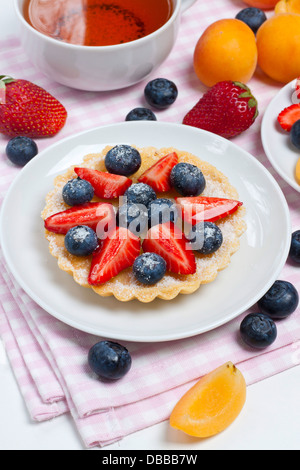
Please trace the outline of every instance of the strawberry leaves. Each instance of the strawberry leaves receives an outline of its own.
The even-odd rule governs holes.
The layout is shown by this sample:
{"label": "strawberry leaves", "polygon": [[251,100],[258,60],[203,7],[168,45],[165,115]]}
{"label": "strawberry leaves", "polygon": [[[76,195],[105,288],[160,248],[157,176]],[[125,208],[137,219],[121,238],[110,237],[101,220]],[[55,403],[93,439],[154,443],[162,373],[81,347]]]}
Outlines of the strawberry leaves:
{"label": "strawberry leaves", "polygon": [[13,78],[3,75],[1,75],[0,78],[0,105],[2,104],[6,104],[6,85],[13,82],[14,80]]}
{"label": "strawberry leaves", "polygon": [[16,80],[11,77],[4,75],[0,75],[0,87],[2,84],[2,87],[10,83],[12,83]]}

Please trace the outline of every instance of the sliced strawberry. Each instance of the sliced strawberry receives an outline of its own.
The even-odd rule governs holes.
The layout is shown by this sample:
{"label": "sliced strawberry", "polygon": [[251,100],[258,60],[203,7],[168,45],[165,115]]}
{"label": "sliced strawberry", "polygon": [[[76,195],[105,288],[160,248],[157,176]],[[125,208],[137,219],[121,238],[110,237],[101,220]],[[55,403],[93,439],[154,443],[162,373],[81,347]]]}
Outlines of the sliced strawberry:
{"label": "sliced strawberry", "polygon": [[82,179],[89,181],[93,187],[95,192],[95,195],[100,198],[109,199],[117,198],[123,195],[126,191],[132,184],[132,180],[124,176],[117,175],[99,171],[91,169],[78,167],[74,169],[77,175]]}
{"label": "sliced strawberry", "polygon": [[201,221],[213,222],[234,213],[243,203],[239,201],[228,199],[212,197],[188,197],[184,198],[176,198],[177,203],[181,209],[182,217],[188,224],[195,225]]}
{"label": "sliced strawberry", "polygon": [[167,263],[167,269],[174,273],[187,275],[196,273],[196,263],[195,256],[192,250],[190,249],[188,240],[180,229],[172,223],[166,223],[164,224],[156,225],[149,230],[146,238],[143,243],[143,248],[144,252],[153,252],[163,257]]}
{"label": "sliced strawberry", "polygon": [[115,214],[112,204],[93,202],[79,206],[75,206],[59,213],[57,213],[49,217],[45,221],[45,227],[48,231],[59,234],[65,234],[72,228],[79,225],[86,225],[98,232],[98,230],[105,231],[115,220]]}
{"label": "sliced strawberry", "polygon": [[296,94],[297,98],[300,99],[300,77],[298,77],[296,81],[296,88],[295,86]]}
{"label": "sliced strawberry", "polygon": [[278,117],[278,121],[281,127],[286,131],[290,132],[293,125],[296,121],[300,120],[300,104],[294,104],[286,108],[280,113]]}
{"label": "sliced strawberry", "polygon": [[136,236],[131,232],[125,228],[120,227],[116,227],[114,231],[104,240],[100,248],[94,254],[88,281],[90,285],[101,285],[118,275],[123,270],[132,266],[136,258],[140,255],[141,247],[141,243],[140,238]]}
{"label": "sliced strawberry", "polygon": [[170,178],[171,172],[174,166],[178,164],[178,155],[174,152],[162,158],[144,173],[138,180],[141,183],[147,184],[153,188],[157,192],[165,192],[171,190]]}

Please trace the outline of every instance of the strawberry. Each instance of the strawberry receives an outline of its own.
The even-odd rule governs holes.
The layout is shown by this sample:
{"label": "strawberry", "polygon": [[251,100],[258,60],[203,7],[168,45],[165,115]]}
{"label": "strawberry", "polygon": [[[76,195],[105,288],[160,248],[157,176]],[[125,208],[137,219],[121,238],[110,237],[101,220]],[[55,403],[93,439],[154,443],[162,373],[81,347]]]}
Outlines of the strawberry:
{"label": "strawberry", "polygon": [[125,228],[120,227],[116,227],[114,231],[105,239],[99,249],[94,253],[88,281],[90,285],[99,285],[104,284],[124,270],[132,266],[137,257],[140,255],[141,247],[141,243],[140,238],[135,235]]}
{"label": "strawberry", "polygon": [[290,132],[293,125],[296,121],[300,120],[300,104],[294,104],[286,108],[280,113],[278,117],[278,121],[280,125],[285,131]]}
{"label": "strawberry", "polygon": [[171,190],[170,178],[171,172],[174,166],[178,165],[178,155],[174,152],[162,158],[144,173],[138,180],[141,183],[147,184],[153,188],[156,192],[166,192]]}
{"label": "strawberry", "polygon": [[50,137],[55,135],[64,127],[67,117],[67,112],[63,105],[55,98],[45,90],[29,81],[23,80],[17,80],[1,75],[0,80],[1,98],[0,103],[0,133],[10,137],[23,136],[33,138]]}
{"label": "strawberry", "polygon": [[183,124],[199,128],[219,135],[228,139],[236,136],[247,130],[254,122],[258,115],[257,101],[251,93],[250,89],[245,85],[239,82],[228,81],[224,81],[218,83],[206,92],[200,100],[190,112],[184,117]]}
{"label": "strawberry", "polygon": [[94,230],[103,230],[108,227],[113,223],[115,224],[115,213],[112,205],[107,203],[92,202],[80,206],[76,206],[48,217],[45,221],[45,227],[48,231],[59,234],[65,234],[72,228],[79,225],[84,225],[88,226]]}
{"label": "strawberry", "polygon": [[299,100],[300,98],[300,77],[298,77],[296,81],[296,86],[295,88],[296,92],[296,96]]}
{"label": "strawberry", "polygon": [[181,230],[177,226],[172,223],[166,223],[164,224],[156,225],[149,230],[143,244],[143,248],[144,252],[152,252],[157,254],[164,258],[167,264],[167,269],[174,273],[187,275],[196,273],[196,262],[194,252],[189,247],[189,242]]}
{"label": "strawberry", "polygon": [[235,212],[243,203],[239,201],[229,199],[212,197],[202,197],[198,197],[176,198],[176,202],[179,206],[181,210],[183,219],[188,223],[195,226],[198,223],[203,221],[214,222]]}
{"label": "strawberry", "polygon": [[109,199],[117,198],[123,195],[126,191],[132,184],[132,180],[124,176],[117,175],[86,168],[81,168],[79,167],[74,169],[77,175],[82,179],[89,181],[92,186],[93,186],[96,196],[100,198]]}

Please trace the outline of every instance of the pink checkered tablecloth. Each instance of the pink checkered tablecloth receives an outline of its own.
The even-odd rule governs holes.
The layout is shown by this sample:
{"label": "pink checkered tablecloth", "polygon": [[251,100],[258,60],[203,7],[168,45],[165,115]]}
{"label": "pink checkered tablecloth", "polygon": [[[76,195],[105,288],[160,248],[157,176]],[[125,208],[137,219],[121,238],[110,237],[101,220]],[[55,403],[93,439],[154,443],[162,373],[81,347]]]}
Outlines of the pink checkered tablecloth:
{"label": "pink checkered tablecloth", "polygon": [[[117,383],[103,383],[95,379],[87,364],[88,349],[100,339],[76,330],[56,320],[34,303],[16,282],[8,270],[0,250],[1,271],[0,276],[0,333],[31,419],[38,422],[51,419],[70,412],[85,447],[104,446],[116,441],[129,434],[168,419],[173,406],[186,390],[200,377],[228,360],[234,361],[244,374],[248,385],[264,379],[299,364],[300,332],[299,308],[289,319],[278,323],[278,340],[265,351],[249,351],[240,341],[237,334],[241,317],[211,332],[193,338],[160,344],[126,344],[132,355],[133,367],[127,376]],[[66,126],[55,138],[38,141],[40,151],[66,136],[99,126],[124,121],[127,114],[132,108],[143,104],[144,82],[125,90],[106,93],[92,93],[76,91],[52,82],[33,67],[29,59],[24,53],[16,37],[0,43],[0,57],[1,73],[33,81],[48,90],[66,106],[69,116]],[[151,78],[162,76],[175,81],[179,89],[179,97],[175,105],[164,111],[156,112],[159,121],[180,123],[186,113],[199,99],[205,89],[196,78],[192,66],[192,55],[197,40],[207,26],[218,19],[233,17],[246,5],[238,0],[212,0],[205,2],[199,1],[184,15],[178,40],[169,58]],[[271,167],[263,151],[260,135],[261,119],[268,104],[281,87],[265,77],[258,71],[249,84],[259,103],[260,115],[253,127],[233,141],[263,163],[279,183],[289,204],[293,229],[300,229],[300,215],[299,194],[284,182]],[[20,170],[9,163],[5,155],[6,138],[0,137],[0,199],[2,203],[9,186]],[[287,262],[280,277],[293,283],[300,292],[300,270]]]}

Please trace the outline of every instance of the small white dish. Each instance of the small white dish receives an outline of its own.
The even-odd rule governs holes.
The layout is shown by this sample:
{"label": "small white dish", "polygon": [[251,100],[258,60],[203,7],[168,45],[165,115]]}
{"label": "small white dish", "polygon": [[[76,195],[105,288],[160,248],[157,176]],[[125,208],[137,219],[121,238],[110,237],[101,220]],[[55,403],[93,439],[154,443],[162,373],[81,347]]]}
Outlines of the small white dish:
{"label": "small white dish", "polygon": [[300,187],[295,178],[295,169],[297,162],[300,157],[300,152],[290,143],[290,134],[282,129],[277,120],[279,114],[287,107],[300,102],[295,97],[295,80],[294,80],[281,89],[279,93],[275,96],[268,106],[263,118],[261,132],[263,148],[270,162],[279,175],[293,188],[300,193]]}
{"label": "small white dish", "polygon": [[[252,156],[229,141],[210,133],[179,124],[151,122],[127,122],[90,130],[61,141],[43,151],[22,170],[10,188],[3,204],[0,220],[0,233],[2,249],[9,268],[18,282],[31,298],[57,319],[80,330],[107,338],[140,342],[153,342],[168,341],[192,336],[211,330],[232,320],[256,303],[274,283],[286,262],[290,245],[291,224],[287,203],[279,186],[269,172]],[[211,163],[228,176],[230,181],[237,189],[247,211],[246,221],[249,229],[241,238],[241,249],[233,256],[230,266],[220,273],[215,281],[202,287],[193,295],[181,295],[172,301],[157,300],[149,304],[143,304],[136,301],[122,303],[113,298],[101,298],[91,290],[78,286],[70,276],[58,268],[57,261],[50,255],[40,214],[45,204],[45,196],[53,187],[54,178],[72,165],[81,162],[85,154],[101,150],[105,144],[131,143],[139,146],[172,147],[190,152]]]}

